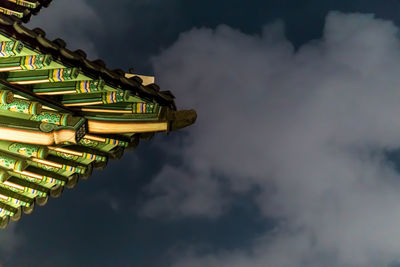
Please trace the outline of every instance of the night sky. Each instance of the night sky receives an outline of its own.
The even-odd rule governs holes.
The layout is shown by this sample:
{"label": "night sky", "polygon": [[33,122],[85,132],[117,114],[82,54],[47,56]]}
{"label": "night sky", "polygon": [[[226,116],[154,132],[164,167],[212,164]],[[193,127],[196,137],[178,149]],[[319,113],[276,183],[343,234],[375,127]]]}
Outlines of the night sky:
{"label": "night sky", "polygon": [[50,40],[61,36],[72,50],[80,48],[92,59],[102,58],[110,69],[120,68],[126,71],[133,66],[136,73],[154,75],[162,90],[171,90],[175,95],[178,108],[196,108],[199,118],[194,126],[168,135],[159,134],[149,141],[142,141],[135,150],[126,151],[120,160],[109,162],[105,170],[96,170],[88,181],[80,181],[73,190],[65,190],[60,199],[54,199],[0,233],[0,266],[66,266],[118,266],[161,267],[231,266],[235,267],[326,266],[395,266],[400,259],[400,176],[396,169],[400,139],[400,85],[400,44],[398,28],[400,24],[400,1],[382,0],[295,0],[265,1],[105,0],[54,0],[50,7],[42,10],[27,26],[44,28]]}

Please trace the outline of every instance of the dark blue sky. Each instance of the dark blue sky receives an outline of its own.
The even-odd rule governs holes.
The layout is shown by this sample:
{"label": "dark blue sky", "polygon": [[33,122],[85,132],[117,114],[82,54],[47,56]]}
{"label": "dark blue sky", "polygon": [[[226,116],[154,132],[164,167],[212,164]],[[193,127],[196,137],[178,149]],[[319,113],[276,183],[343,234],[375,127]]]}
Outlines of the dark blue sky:
{"label": "dark blue sky", "polygon": [[[157,136],[149,142],[143,141],[135,151],[127,151],[120,161],[110,161],[105,171],[96,171],[88,181],[80,181],[75,189],[65,191],[60,199],[51,199],[45,207],[38,207],[33,214],[26,216],[12,228],[5,231],[14,231],[21,239],[15,256],[3,255],[4,266],[137,266],[146,267],[169,266],[171,258],[179,249],[191,246],[201,246],[205,252],[238,249],[245,249],[254,238],[274,227],[274,222],[261,218],[257,207],[247,195],[239,196],[228,213],[216,219],[202,218],[189,218],[166,220],[142,217],[139,211],[142,205],[150,196],[144,189],[166,163],[178,166],[182,159],[177,155],[173,157],[160,148],[160,144],[175,145],[188,133],[183,131],[166,136]],[[150,58],[157,55],[173,44],[181,33],[196,27],[214,28],[222,23],[249,34],[259,34],[264,25],[279,20],[285,21],[287,38],[297,47],[306,42],[320,37],[327,12],[332,11],[374,13],[378,17],[400,22],[400,2],[392,0],[308,0],[246,1],[242,0],[218,1],[196,1],[176,0],[170,1],[86,0],[101,18],[104,28],[95,30],[79,25],[80,21],[70,21],[65,24],[66,29],[77,31],[81,28],[93,43],[99,56],[112,68],[127,69],[132,66],[140,73],[153,73]],[[69,43],[74,41],[61,36]],[[46,16],[45,10],[38,16]],[[163,88],[172,92],[174,88]],[[40,25],[45,31],[47,25]]]}
{"label": "dark blue sky", "polygon": [[[122,5],[115,7],[114,2],[104,1],[88,1],[98,13],[107,18],[111,29],[106,35],[103,30],[101,36],[93,36],[93,38],[103,38],[97,40],[103,44],[109,42],[110,38],[119,44],[126,42],[132,47],[129,60],[115,61],[121,54],[117,50],[106,54],[105,47],[99,46],[99,50],[107,61],[115,67],[127,68],[131,67],[130,62],[141,62],[134,63],[134,67],[139,70],[151,71],[151,67],[148,62],[149,56],[157,55],[161,49],[166,48],[178,38],[179,34],[195,27],[205,27],[214,28],[222,23],[238,29],[246,33],[255,34],[259,33],[263,25],[279,20],[284,20],[286,27],[287,37],[297,46],[320,36],[327,13],[333,10],[348,12],[374,13],[377,17],[389,19],[399,23],[400,2],[395,0],[353,0],[328,0],[324,1],[312,0],[289,0],[245,1],[237,0],[216,2],[211,0],[199,1],[186,1],[182,0],[166,1],[127,1],[120,1]],[[115,16],[109,14],[108,10],[114,10]]]}

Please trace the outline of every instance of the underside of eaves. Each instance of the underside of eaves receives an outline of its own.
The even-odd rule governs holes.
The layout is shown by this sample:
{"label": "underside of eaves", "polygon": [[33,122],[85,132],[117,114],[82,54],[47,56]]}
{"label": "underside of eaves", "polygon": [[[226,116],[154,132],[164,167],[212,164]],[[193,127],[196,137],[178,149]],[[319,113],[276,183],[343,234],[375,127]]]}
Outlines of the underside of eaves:
{"label": "underside of eaves", "polygon": [[[65,187],[73,188],[79,180],[89,177],[94,168],[105,168],[108,159],[118,159],[126,148],[135,147],[141,138],[149,139],[155,132],[167,132],[185,127],[194,123],[197,113],[193,110],[176,111],[173,95],[168,91],[161,91],[150,77],[140,76],[119,70],[109,70],[102,60],[89,61],[83,51],[70,51],[63,40],[57,39],[53,41],[46,39],[43,29],[29,29],[21,23],[37,11],[51,1],[0,0],[0,228],[6,227],[10,220],[18,221],[23,213],[28,214],[32,212],[35,205],[45,205],[49,197],[59,197]],[[11,10],[8,14],[4,9]]]}

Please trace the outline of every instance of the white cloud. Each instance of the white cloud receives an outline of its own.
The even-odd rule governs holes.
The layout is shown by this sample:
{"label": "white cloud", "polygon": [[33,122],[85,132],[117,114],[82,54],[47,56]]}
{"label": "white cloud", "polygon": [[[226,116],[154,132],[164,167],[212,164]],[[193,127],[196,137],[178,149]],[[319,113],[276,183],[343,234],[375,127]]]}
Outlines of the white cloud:
{"label": "white cloud", "polygon": [[[210,177],[210,173],[192,172],[175,168],[170,166],[165,166],[154,180],[149,191],[157,196],[152,201],[146,204],[146,207],[143,211],[143,215],[152,216],[156,214],[171,219],[183,216],[204,216],[214,218],[220,216],[221,208],[227,203],[220,195],[220,186],[216,180]],[[214,201],[217,199],[220,201],[219,205],[215,205]],[[193,176],[197,179],[187,179]]]}
{"label": "white cloud", "polygon": [[393,23],[375,18],[371,15],[331,13],[327,18],[322,39],[310,42],[296,51],[284,36],[281,22],[263,28],[262,35],[247,35],[226,26],[220,26],[216,30],[196,29],[181,35],[178,41],[154,61],[159,85],[173,91],[179,102],[198,110],[198,122],[190,128],[182,150],[183,163],[180,167],[166,166],[148,189],[156,197],[144,206],[144,213],[149,216],[202,216],[215,217],[224,213],[230,201],[234,201],[233,193],[244,193],[256,186],[260,191],[254,198],[265,218],[273,218],[281,221],[277,228],[256,240],[249,251],[230,251],[205,255],[197,253],[195,247],[183,256],[181,252],[175,266],[376,266],[400,258],[400,177],[384,156],[385,151],[398,148],[400,144],[400,43],[397,27]]}

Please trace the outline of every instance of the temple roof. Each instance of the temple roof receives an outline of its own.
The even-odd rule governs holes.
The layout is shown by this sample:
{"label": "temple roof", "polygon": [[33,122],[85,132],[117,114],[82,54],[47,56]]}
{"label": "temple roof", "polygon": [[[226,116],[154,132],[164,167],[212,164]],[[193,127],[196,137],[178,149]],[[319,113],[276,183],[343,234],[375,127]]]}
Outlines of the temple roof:
{"label": "temple roof", "polygon": [[41,9],[43,7],[47,7],[52,0],[36,0],[38,1],[32,0],[0,0],[0,13],[10,16],[25,22],[29,21],[30,17],[37,14]]}
{"label": "temple roof", "polygon": [[7,16],[0,14],[0,30],[4,30],[8,34],[18,40],[22,41],[27,45],[38,50],[43,53],[52,55],[53,58],[58,60],[67,66],[79,67],[87,76],[100,77],[104,79],[118,87],[123,87],[142,97],[149,99],[154,99],[157,101],[174,106],[174,97],[170,91],[159,91],[160,87],[155,84],[143,85],[140,77],[136,75],[130,78],[126,77],[126,73],[120,69],[112,70],[108,69],[105,63],[100,59],[92,61],[86,58],[86,53],[81,50],[71,51],[66,46],[66,42],[59,38],[52,41],[48,40],[45,33],[42,29],[38,28],[31,30],[26,27],[19,21]]}
{"label": "temple roof", "polygon": [[[7,226],[10,218],[15,221],[20,219],[22,213],[30,214],[35,204],[45,205],[49,196],[58,197],[65,187],[70,188],[74,187],[78,180],[88,178],[94,168],[105,168],[108,159],[119,159],[126,148],[133,148],[137,146],[140,139],[149,139],[157,132],[167,132],[185,127],[195,122],[197,116],[195,110],[177,111],[174,101],[174,96],[168,91],[161,91],[151,78],[146,77],[145,81],[137,75],[119,70],[109,70],[102,60],[89,61],[82,50],[70,51],[62,39],[48,40],[43,30],[38,28],[31,30],[24,26],[19,18],[0,14],[0,228]],[[22,5],[29,2],[16,0],[13,5]],[[33,11],[49,2],[41,1]],[[10,6],[9,1],[0,1],[0,5],[6,2]]]}

